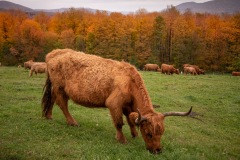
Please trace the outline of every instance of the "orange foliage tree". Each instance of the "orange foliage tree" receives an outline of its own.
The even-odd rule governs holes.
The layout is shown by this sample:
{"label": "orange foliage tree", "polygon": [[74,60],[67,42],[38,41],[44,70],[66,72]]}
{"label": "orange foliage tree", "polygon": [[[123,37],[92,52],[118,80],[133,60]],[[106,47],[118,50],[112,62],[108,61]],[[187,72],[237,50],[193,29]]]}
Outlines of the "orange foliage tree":
{"label": "orange foliage tree", "polygon": [[43,12],[38,13],[32,17],[20,11],[0,12],[0,61],[6,65],[15,65],[27,60],[32,59],[39,61],[43,61],[46,54],[56,48],[70,48],[88,53],[102,56],[108,58],[127,61],[135,65],[140,68],[147,63],[158,63],[156,64],[167,63],[172,64],[181,69],[183,63],[188,63],[195,64],[208,71],[214,71],[229,72],[235,70],[240,70],[240,14],[228,15],[220,15],[193,13],[189,10],[184,13],[180,13],[175,7],[171,6],[161,12],[155,12],[149,13],[144,9],[140,9],[134,13],[126,14],[102,11],[90,12],[86,10],[71,8],[64,12],[60,12],[49,15]]}

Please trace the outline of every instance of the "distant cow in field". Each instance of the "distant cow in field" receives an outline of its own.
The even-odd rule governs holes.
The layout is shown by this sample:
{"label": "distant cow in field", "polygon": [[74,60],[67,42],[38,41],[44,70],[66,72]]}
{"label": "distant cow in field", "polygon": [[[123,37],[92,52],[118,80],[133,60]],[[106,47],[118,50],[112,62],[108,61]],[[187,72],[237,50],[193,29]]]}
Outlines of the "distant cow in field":
{"label": "distant cow in field", "polygon": [[205,71],[204,70],[199,68],[199,66],[195,65],[187,64],[183,64],[183,68],[186,67],[191,67],[195,68],[197,74],[200,75],[201,74],[205,74]]}
{"label": "distant cow in field", "polygon": [[79,125],[71,115],[68,110],[68,100],[71,99],[76,103],[88,107],[107,107],[109,110],[114,124],[116,128],[116,139],[121,143],[126,143],[126,139],[122,131],[123,121],[123,114],[125,115],[128,123],[129,124],[132,137],[138,136],[138,135],[135,125],[139,126],[141,133],[146,145],[146,147],[152,154],[160,153],[161,149],[160,139],[164,131],[164,126],[163,122],[165,117],[170,116],[186,116],[190,114],[192,108],[187,112],[177,112],[159,113],[155,112],[151,101],[143,80],[136,68],[128,63],[116,61],[110,59],[106,59],[93,55],[86,54],[68,49],[57,49],[47,54],[46,58],[47,68],[47,77],[42,102],[42,114],[48,119],[52,119],[52,109],[55,102],[63,112],[69,125]]}
{"label": "distant cow in field", "polygon": [[240,72],[233,71],[232,74],[232,76],[240,76]]}
{"label": "distant cow in field", "polygon": [[144,64],[144,69],[142,70],[147,71],[160,71],[159,65],[155,64],[146,64],[145,66]]}
{"label": "distant cow in field", "polygon": [[31,66],[31,68],[29,72],[29,77],[31,77],[34,72],[37,76],[37,73],[45,73],[47,69],[46,67],[46,63],[44,62],[34,62]]}
{"label": "distant cow in field", "polygon": [[29,61],[24,62],[24,68],[27,69],[31,69],[32,64],[34,63],[33,60],[29,60]]}
{"label": "distant cow in field", "polygon": [[169,75],[174,73],[179,74],[179,69],[174,68],[174,66],[173,65],[163,64],[161,66],[161,72],[164,74],[168,74]]}
{"label": "distant cow in field", "polygon": [[187,75],[189,73],[193,75],[197,75],[197,73],[194,67],[184,67],[184,74]]}

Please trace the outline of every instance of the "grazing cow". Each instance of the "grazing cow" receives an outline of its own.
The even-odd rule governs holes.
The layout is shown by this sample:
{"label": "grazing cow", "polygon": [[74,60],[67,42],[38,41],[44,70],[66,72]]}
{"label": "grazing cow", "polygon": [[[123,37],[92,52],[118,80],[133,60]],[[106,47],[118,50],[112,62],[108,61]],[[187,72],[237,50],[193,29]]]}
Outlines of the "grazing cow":
{"label": "grazing cow", "polygon": [[187,75],[189,73],[193,75],[197,75],[197,73],[194,67],[184,67],[184,74]]}
{"label": "grazing cow", "polygon": [[90,55],[68,49],[57,49],[47,54],[46,58],[47,68],[47,78],[42,101],[43,115],[48,119],[52,119],[52,110],[55,102],[63,112],[69,125],[78,125],[78,124],[68,111],[68,100],[71,99],[76,103],[88,107],[107,107],[109,110],[114,124],[116,128],[116,139],[121,143],[126,143],[126,139],[122,131],[123,121],[123,113],[126,117],[129,125],[132,137],[136,137],[138,134],[135,125],[139,126],[141,133],[146,145],[146,147],[150,152],[155,154],[161,151],[160,139],[164,131],[164,126],[163,121],[166,116],[185,116],[191,114],[191,109],[187,112],[179,112],[157,113],[155,112],[150,98],[140,74],[135,67],[125,62],[120,62],[108,59],[105,59],[94,55]]}
{"label": "grazing cow", "polygon": [[163,74],[167,74],[170,75],[171,74],[172,75],[174,73],[179,74],[179,69],[175,69],[173,65],[163,64],[161,66],[161,71]]}
{"label": "grazing cow", "polygon": [[240,72],[233,71],[232,74],[232,76],[240,76]]}
{"label": "grazing cow", "polygon": [[32,64],[34,63],[33,60],[28,60],[30,61],[24,62],[24,68],[27,69],[31,69]]}
{"label": "grazing cow", "polygon": [[198,75],[201,74],[205,74],[205,71],[201,69],[196,65],[187,64],[183,64],[183,68],[186,67],[191,67],[195,68],[196,72]]}
{"label": "grazing cow", "polygon": [[46,68],[46,63],[44,62],[34,62],[31,66],[31,68],[29,72],[29,77],[31,77],[34,72],[37,76],[37,73],[45,73],[47,69]]}
{"label": "grazing cow", "polygon": [[144,69],[142,70],[149,71],[160,71],[160,69],[158,65],[156,64],[146,64],[145,66],[144,64]]}

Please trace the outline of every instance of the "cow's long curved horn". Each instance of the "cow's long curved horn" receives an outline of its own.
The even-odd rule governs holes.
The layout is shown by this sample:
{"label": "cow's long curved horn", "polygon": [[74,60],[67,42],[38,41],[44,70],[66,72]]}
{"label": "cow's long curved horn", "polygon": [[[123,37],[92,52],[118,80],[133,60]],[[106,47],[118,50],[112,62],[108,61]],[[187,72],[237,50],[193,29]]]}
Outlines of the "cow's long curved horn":
{"label": "cow's long curved horn", "polygon": [[138,117],[135,121],[135,122],[138,126],[142,121],[146,120],[146,118],[142,116],[139,110],[140,109],[137,109],[138,115]]}
{"label": "cow's long curved horn", "polygon": [[169,116],[187,116],[191,113],[192,109],[192,106],[188,112],[169,112],[163,113],[164,117]]}

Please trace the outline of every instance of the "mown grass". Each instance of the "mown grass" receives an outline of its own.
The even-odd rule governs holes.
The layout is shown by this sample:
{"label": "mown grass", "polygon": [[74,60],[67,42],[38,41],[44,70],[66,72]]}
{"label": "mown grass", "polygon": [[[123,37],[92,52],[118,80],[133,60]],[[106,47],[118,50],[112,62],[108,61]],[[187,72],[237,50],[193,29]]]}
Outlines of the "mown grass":
{"label": "mown grass", "polygon": [[59,108],[55,106],[53,112],[53,121],[48,121],[41,117],[41,104],[42,90],[45,80],[45,75],[39,75],[28,78],[28,71],[22,68],[10,67],[0,67],[0,159],[15,159],[19,160],[26,159],[115,159],[185,159],[240,159],[240,95],[240,77],[233,77],[229,75],[210,75],[192,76],[176,75],[170,76],[164,75],[154,72],[141,72],[143,78],[152,100],[154,104],[160,105],[160,108],[156,108],[156,112],[179,111],[186,111],[193,105],[193,112],[197,113],[196,118],[184,117],[167,117],[165,120],[165,132],[162,138],[163,153],[156,155],[152,155],[145,149],[144,142],[141,136],[135,139],[131,138],[128,126],[124,125],[124,133],[129,142],[125,145],[117,143],[115,139],[115,129],[112,123],[111,118],[107,109],[91,109],[79,106],[71,102],[69,108],[70,112],[79,123],[81,127],[73,127],[67,126],[63,115]]}

